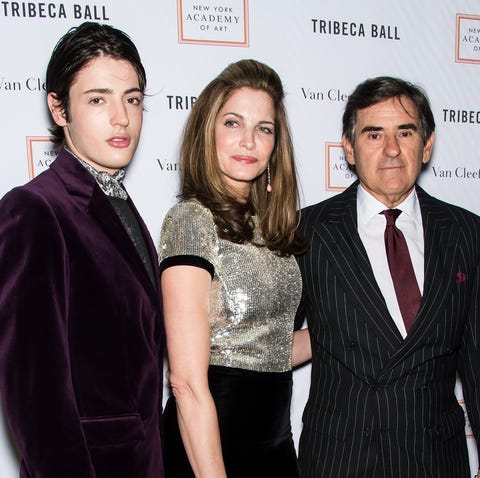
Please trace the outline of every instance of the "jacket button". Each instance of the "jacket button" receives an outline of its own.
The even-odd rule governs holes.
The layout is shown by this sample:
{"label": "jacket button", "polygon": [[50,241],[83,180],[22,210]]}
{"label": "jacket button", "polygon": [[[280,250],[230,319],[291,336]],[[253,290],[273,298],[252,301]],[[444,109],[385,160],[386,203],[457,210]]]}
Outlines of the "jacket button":
{"label": "jacket button", "polygon": [[349,350],[353,350],[357,345],[357,343],[353,340],[348,343],[347,348]]}

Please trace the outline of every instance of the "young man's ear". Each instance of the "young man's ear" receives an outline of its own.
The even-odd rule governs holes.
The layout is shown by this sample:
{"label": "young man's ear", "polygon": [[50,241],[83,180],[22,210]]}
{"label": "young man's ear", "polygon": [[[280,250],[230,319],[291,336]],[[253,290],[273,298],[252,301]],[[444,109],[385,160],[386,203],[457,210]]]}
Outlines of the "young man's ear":
{"label": "young man's ear", "polygon": [[49,110],[54,121],[58,126],[62,127],[66,126],[67,123],[65,111],[61,105],[55,94],[51,92],[47,96],[47,102]]}

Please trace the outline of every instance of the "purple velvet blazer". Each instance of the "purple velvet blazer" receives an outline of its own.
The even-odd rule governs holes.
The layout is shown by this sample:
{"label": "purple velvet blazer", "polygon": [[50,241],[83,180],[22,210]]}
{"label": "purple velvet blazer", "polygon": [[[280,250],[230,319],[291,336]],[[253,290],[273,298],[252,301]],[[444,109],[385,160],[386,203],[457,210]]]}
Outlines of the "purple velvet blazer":
{"label": "purple velvet blazer", "polygon": [[0,203],[0,390],[4,412],[22,457],[20,477],[66,478],[162,478],[163,474],[160,422],[164,336],[155,249],[146,227],[130,199],[129,203],[135,213],[149,250],[156,283],[152,283],[142,261],[116,213],[90,173],[71,155],[63,149],[49,169],[25,185],[9,192]]}

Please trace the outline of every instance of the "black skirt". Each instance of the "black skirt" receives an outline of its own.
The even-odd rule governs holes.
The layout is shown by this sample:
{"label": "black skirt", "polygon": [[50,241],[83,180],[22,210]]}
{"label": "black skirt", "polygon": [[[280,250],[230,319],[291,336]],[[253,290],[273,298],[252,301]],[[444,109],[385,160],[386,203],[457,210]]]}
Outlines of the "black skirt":
{"label": "black skirt", "polygon": [[[292,390],[292,372],[274,373],[256,372],[233,368],[216,366],[209,366],[209,387],[215,402],[219,423],[223,457],[228,478],[298,478],[298,472],[296,454],[292,437],[290,421],[290,406]],[[168,399],[164,413],[164,426],[165,478],[190,478],[194,476],[184,449],[178,427],[175,400],[173,396]]]}

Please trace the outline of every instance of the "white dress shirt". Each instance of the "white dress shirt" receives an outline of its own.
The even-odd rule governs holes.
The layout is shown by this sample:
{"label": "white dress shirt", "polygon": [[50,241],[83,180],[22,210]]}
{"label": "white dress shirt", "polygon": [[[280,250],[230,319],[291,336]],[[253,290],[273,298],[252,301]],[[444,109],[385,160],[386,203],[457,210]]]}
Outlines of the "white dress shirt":
{"label": "white dress shirt", "polygon": [[[389,311],[401,334],[405,338],[407,334],[399,307],[387,260],[384,238],[384,233],[386,225],[386,217],[380,213],[387,207],[375,198],[360,185],[357,194],[357,212],[358,232],[365,248],[378,285],[382,293]],[[423,296],[424,270],[424,248],[423,227],[419,202],[414,189],[405,200],[395,208],[402,211],[396,221],[396,226],[402,231],[406,240],[420,292]]]}

